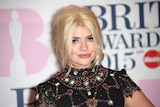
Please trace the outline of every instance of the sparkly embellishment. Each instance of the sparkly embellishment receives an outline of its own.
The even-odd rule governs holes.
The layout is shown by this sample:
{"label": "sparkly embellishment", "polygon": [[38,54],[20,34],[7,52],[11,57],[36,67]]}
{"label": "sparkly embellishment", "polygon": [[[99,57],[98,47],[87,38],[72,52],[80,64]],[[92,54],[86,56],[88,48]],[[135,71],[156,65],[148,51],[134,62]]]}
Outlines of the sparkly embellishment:
{"label": "sparkly embellishment", "polygon": [[[92,67],[94,68],[77,69],[71,68],[71,72],[67,75],[66,75],[69,69],[67,66],[64,70],[62,70],[61,74],[59,74],[56,78],[60,80],[62,83],[70,88],[72,88],[78,90],[85,90],[86,86],[88,86],[92,88],[98,86],[103,82],[105,78],[108,74],[107,69],[105,69],[101,66],[95,65],[97,66]],[[79,73],[76,75],[74,75],[75,70],[76,71]],[[93,71],[95,72],[92,72]]]}
{"label": "sparkly embellishment", "polygon": [[108,104],[111,105],[113,105],[113,103],[114,105],[113,100],[108,100]]}
{"label": "sparkly embellishment", "polygon": [[120,87],[120,85],[118,84],[116,84],[116,88],[119,89]]}
{"label": "sparkly embellishment", "polygon": [[91,89],[88,85],[86,88],[86,91],[89,91]]}
{"label": "sparkly embellishment", "polygon": [[105,72],[105,69],[101,68],[98,70],[101,72]]}
{"label": "sparkly embellishment", "polygon": [[90,82],[86,81],[82,83],[86,86],[90,85],[89,84],[89,83]]}
{"label": "sparkly embellishment", "polygon": [[109,75],[113,77],[114,75],[115,74],[111,74]]}
{"label": "sparkly embellishment", "polygon": [[92,72],[95,72],[95,69],[93,67]]}
{"label": "sparkly embellishment", "polygon": [[99,73],[100,78],[101,77],[105,75],[101,72],[102,73]]}
{"label": "sparkly embellishment", "polygon": [[73,90],[72,89],[68,89],[67,92],[68,95],[72,95],[73,94]]}
{"label": "sparkly embellishment", "polygon": [[91,91],[87,91],[87,93],[90,97],[91,94]]}
{"label": "sparkly embellishment", "polygon": [[73,80],[71,80],[70,83],[70,85],[74,85],[75,81]]}
{"label": "sparkly embellishment", "polygon": [[101,78],[98,76],[96,76],[96,79],[99,81],[101,81]]}
{"label": "sparkly embellishment", "polygon": [[62,97],[60,95],[56,95],[55,98],[57,100],[58,100]]}
{"label": "sparkly embellishment", "polygon": [[59,86],[60,84],[58,81],[55,85],[55,86]]}
{"label": "sparkly embellishment", "polygon": [[86,77],[83,78],[84,81],[88,81],[88,78]]}
{"label": "sparkly embellishment", "polygon": [[91,83],[95,83],[97,81],[95,79],[91,79]]}
{"label": "sparkly embellishment", "polygon": [[69,78],[65,78],[65,82],[69,82]]}
{"label": "sparkly embellishment", "polygon": [[79,82],[78,80],[76,83],[77,86],[80,86],[81,84],[80,80]]}
{"label": "sparkly embellishment", "polygon": [[66,78],[65,77],[65,75],[63,74],[59,77],[62,79]]}
{"label": "sparkly embellishment", "polygon": [[87,107],[97,107],[98,103],[99,102],[95,99],[89,99],[86,101]]}
{"label": "sparkly embellishment", "polygon": [[102,87],[105,89],[109,88],[107,87],[109,86],[105,83],[103,83]]}
{"label": "sparkly embellishment", "polygon": [[79,72],[75,70],[73,73],[75,75],[79,74],[77,73]]}
{"label": "sparkly embellishment", "polygon": [[36,100],[40,99],[39,98],[39,94],[36,94]]}
{"label": "sparkly embellishment", "polygon": [[83,76],[87,76],[88,74],[87,70],[86,72],[85,70],[82,74]]}

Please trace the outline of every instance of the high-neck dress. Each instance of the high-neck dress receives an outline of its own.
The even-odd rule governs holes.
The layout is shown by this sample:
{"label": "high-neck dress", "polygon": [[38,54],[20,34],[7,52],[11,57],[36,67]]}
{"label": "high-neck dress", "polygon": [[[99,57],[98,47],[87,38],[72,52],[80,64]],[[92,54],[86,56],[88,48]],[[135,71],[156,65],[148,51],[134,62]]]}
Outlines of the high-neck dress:
{"label": "high-neck dress", "polygon": [[71,68],[70,72],[68,74],[68,67],[67,67],[59,72],[56,73],[52,78],[45,82],[38,85],[37,87],[36,94],[36,98],[33,107],[124,107],[124,96],[131,97],[134,91],[139,91],[140,89],[131,79],[127,74],[125,70],[123,69],[119,71],[113,70],[106,68],[101,65],[97,65],[91,68],[79,69]]}

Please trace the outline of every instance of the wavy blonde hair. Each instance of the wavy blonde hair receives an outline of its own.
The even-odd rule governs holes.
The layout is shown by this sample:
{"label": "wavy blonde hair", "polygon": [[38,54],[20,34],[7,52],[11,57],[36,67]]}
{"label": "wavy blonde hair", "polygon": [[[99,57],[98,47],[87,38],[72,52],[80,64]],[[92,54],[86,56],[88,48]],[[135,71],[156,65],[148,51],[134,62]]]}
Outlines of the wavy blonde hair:
{"label": "wavy blonde hair", "polygon": [[73,32],[74,32],[76,27],[78,26],[82,26],[87,28],[91,33],[93,37],[96,48],[97,55],[93,62],[93,64],[99,64],[102,60],[104,56],[104,55],[101,48],[102,42],[102,36],[101,31],[97,18],[93,12],[89,9],[85,7],[81,7],[73,5],[70,5],[59,10],[55,18],[54,17],[53,29],[52,27],[53,32],[54,32],[52,37],[53,39],[53,46],[55,53],[56,54],[60,64],[61,64],[61,67],[65,67],[66,65],[70,67],[72,67],[71,58],[71,52],[72,42]]}

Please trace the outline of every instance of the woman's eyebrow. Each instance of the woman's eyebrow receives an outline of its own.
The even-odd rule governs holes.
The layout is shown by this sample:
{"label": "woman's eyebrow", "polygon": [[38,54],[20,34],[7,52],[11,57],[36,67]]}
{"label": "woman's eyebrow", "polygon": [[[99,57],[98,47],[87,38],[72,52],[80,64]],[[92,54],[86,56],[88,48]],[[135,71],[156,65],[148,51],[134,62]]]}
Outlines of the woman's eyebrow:
{"label": "woman's eyebrow", "polygon": [[71,37],[74,39],[79,39],[81,37]]}
{"label": "woman's eyebrow", "polygon": [[91,35],[86,36],[88,37],[92,37],[92,33]]}
{"label": "woman's eyebrow", "polygon": [[[77,38],[77,39],[81,37],[74,36],[71,38]],[[86,37],[92,37],[92,34],[91,34]]]}

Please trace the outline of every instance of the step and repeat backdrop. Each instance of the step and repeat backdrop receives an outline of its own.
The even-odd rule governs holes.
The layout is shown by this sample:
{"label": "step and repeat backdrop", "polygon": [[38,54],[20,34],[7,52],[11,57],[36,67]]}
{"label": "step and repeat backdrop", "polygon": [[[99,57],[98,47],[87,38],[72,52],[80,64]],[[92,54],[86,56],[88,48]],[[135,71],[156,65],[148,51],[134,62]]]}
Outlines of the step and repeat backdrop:
{"label": "step and repeat backdrop", "polygon": [[52,18],[56,11],[61,8],[72,4],[81,6],[85,6],[92,10],[96,15],[100,24],[102,30],[103,38],[103,49],[105,56],[102,64],[106,67],[113,69],[119,69],[125,68],[130,76],[141,88],[146,95],[153,103],[156,107],[160,107],[160,101],[159,103],[160,95],[160,0],[0,0],[0,107],[30,107],[30,105],[33,101],[35,93],[34,87],[50,78],[58,69],[58,65],[56,62],[56,56],[55,56],[51,46],[51,26]]}

